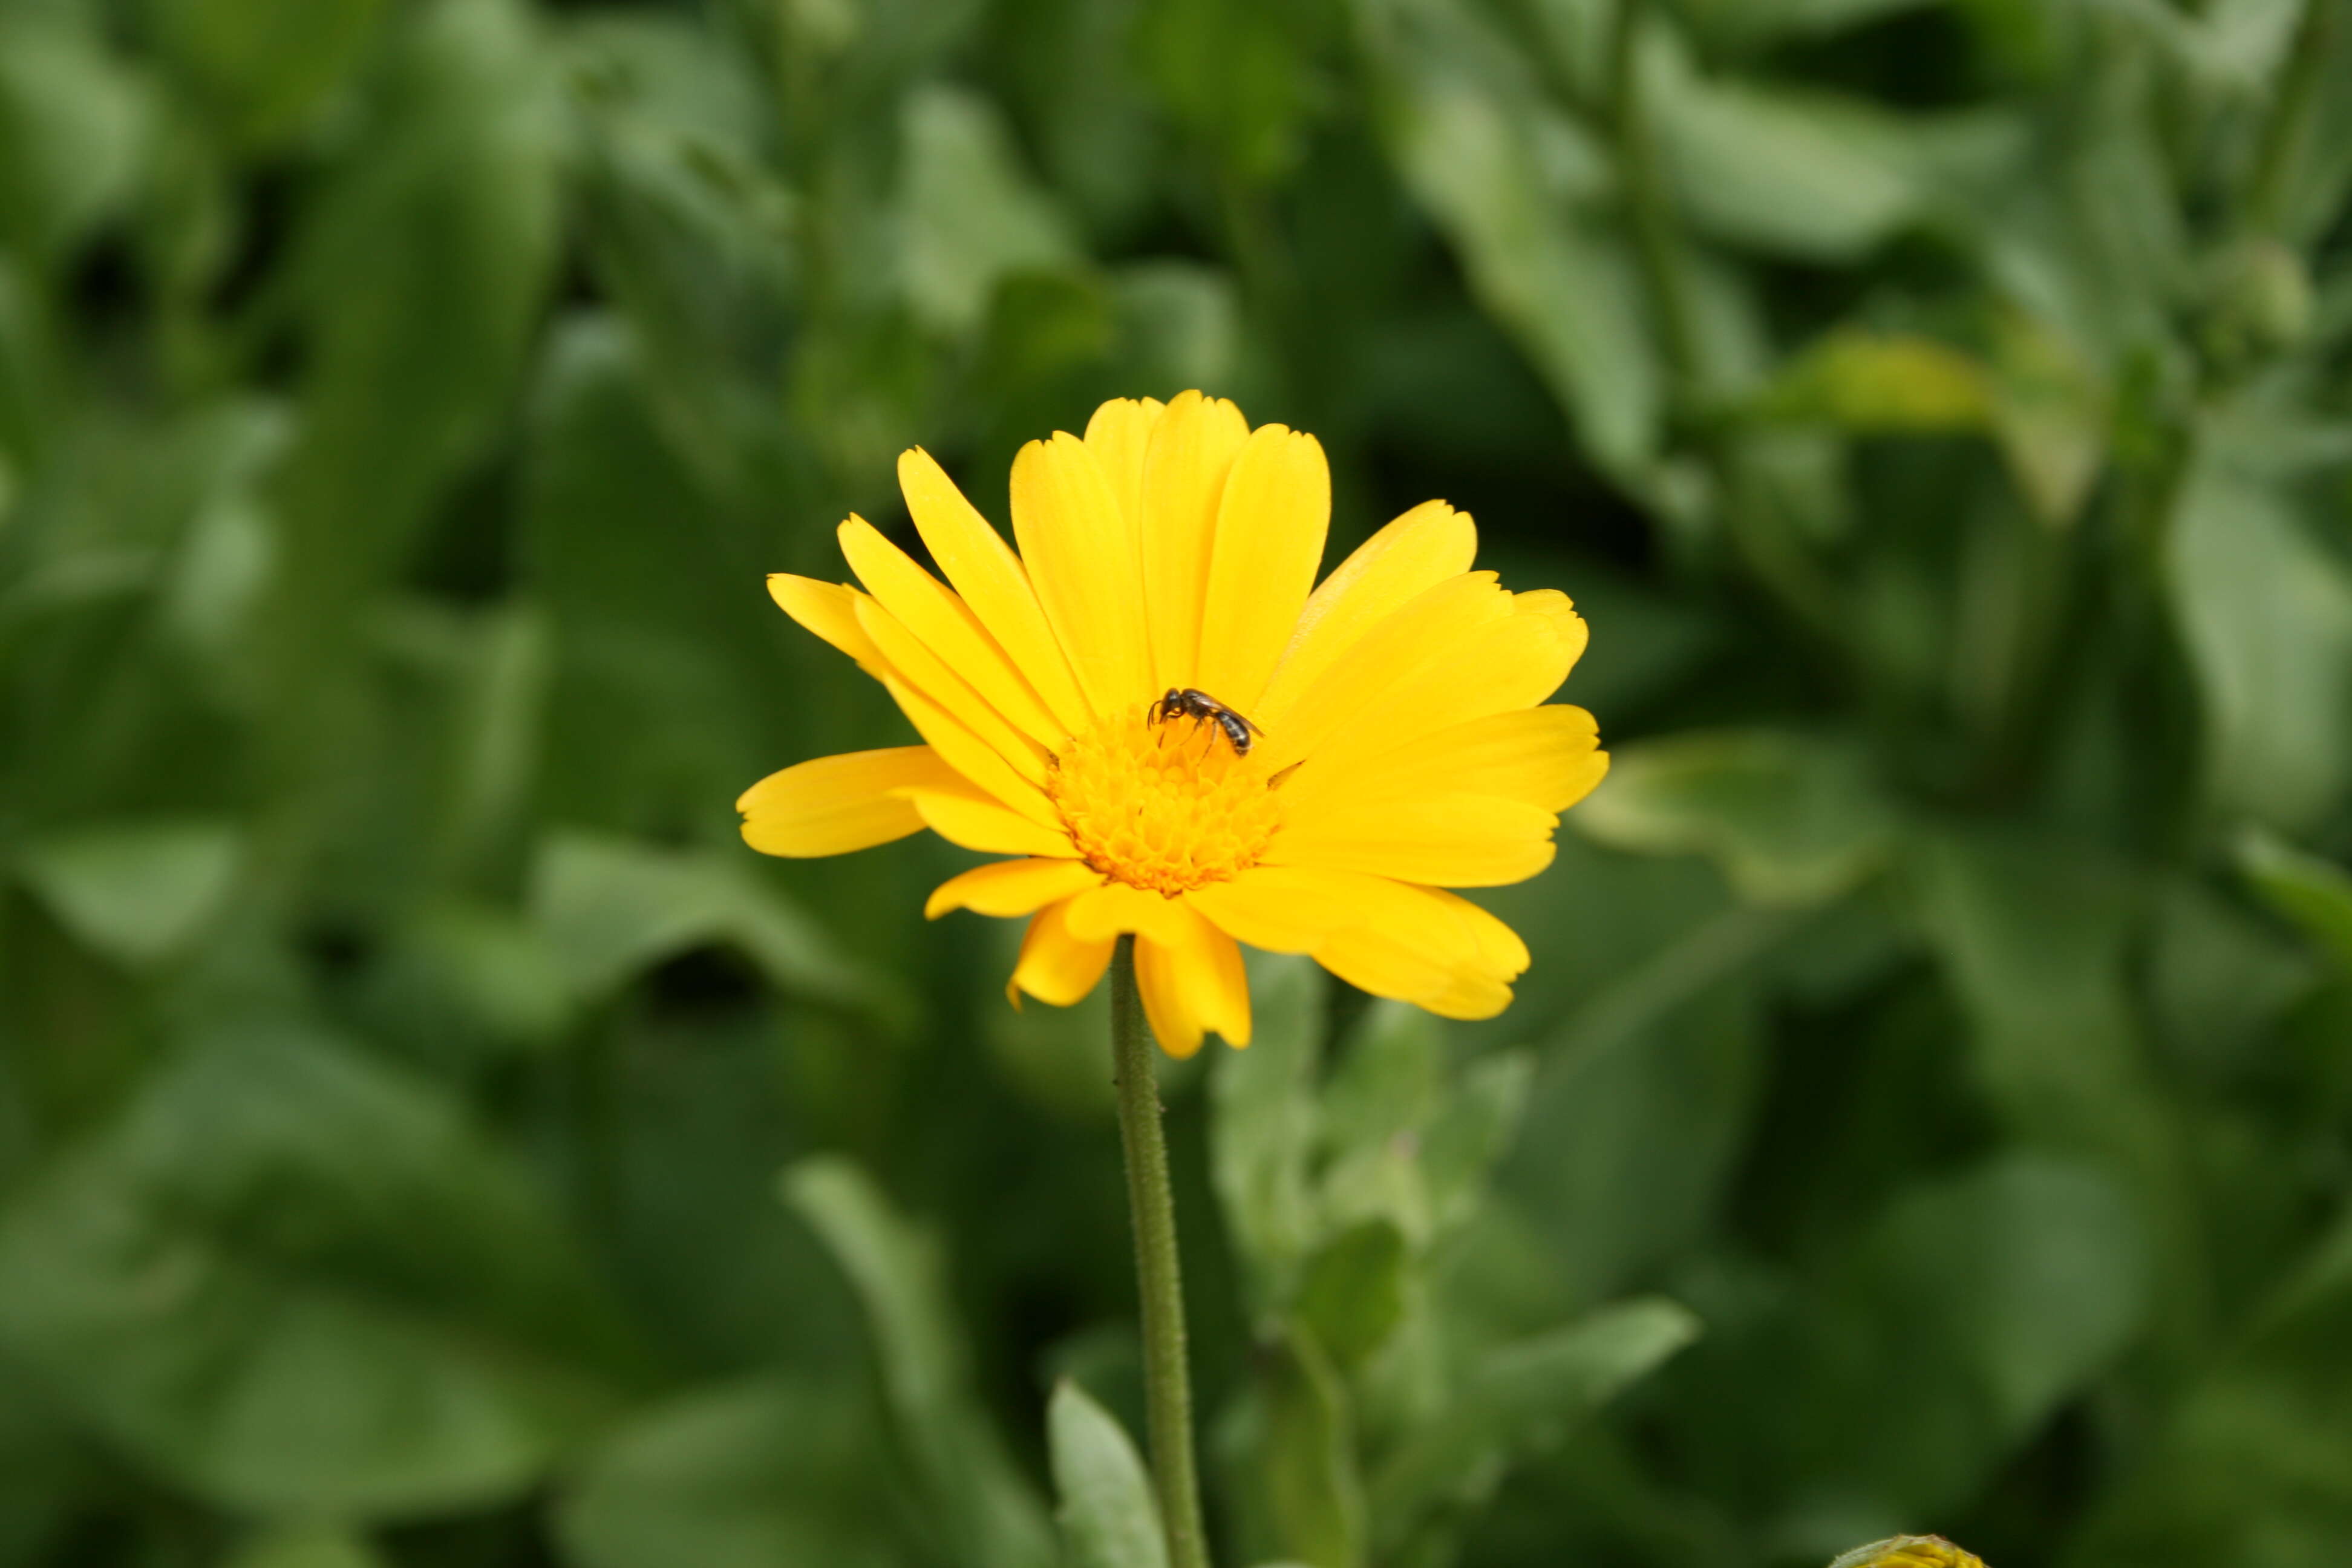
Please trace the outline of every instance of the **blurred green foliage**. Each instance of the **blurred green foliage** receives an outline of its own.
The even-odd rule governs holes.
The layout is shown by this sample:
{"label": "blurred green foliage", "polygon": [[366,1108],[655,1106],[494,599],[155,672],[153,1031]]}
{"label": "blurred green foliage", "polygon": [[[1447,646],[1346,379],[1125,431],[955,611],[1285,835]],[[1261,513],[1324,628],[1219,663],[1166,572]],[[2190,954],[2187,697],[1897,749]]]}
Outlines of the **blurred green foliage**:
{"label": "blurred green foliage", "polygon": [[830,530],[852,508],[907,537],[889,465],[919,441],[1000,521],[1010,453],[1108,397],[1203,386],[1324,438],[1338,479],[1335,549],[1433,494],[1470,510],[1513,586],[1565,586],[1595,628],[1574,683],[1618,758],[1544,879],[1492,897],[1537,954],[1517,1007],[1488,1026],[1440,1026],[1275,963],[1256,972],[1259,1044],[1168,1073],[1214,1534],[1233,1568],[1817,1563],[1862,1540],[1936,1530],[2005,1568],[2332,1568],[2352,1557],[2352,2],[2330,0],[773,0],[586,7],[509,0],[0,0],[0,1568],[1158,1568],[1102,1008],[1006,1010],[1009,924],[919,919],[922,892],[966,858],[928,839],[816,865],[761,861],[734,837],[734,795],[788,762],[904,738],[879,691],[769,607],[763,572],[842,575]]}

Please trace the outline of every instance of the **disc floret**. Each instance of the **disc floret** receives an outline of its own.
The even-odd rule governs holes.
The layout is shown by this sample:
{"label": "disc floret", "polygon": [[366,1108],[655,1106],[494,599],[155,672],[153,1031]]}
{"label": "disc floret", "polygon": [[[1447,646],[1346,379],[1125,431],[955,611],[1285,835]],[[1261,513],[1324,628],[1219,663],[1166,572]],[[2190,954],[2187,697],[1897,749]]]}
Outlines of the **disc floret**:
{"label": "disc floret", "polygon": [[1094,870],[1115,880],[1171,897],[1234,877],[1257,863],[1282,824],[1277,797],[1255,757],[1238,755],[1218,726],[1181,716],[1155,718],[1150,704],[1138,704],[1110,714],[1063,748],[1048,775],[1046,791],[1062,817],[1081,858]]}

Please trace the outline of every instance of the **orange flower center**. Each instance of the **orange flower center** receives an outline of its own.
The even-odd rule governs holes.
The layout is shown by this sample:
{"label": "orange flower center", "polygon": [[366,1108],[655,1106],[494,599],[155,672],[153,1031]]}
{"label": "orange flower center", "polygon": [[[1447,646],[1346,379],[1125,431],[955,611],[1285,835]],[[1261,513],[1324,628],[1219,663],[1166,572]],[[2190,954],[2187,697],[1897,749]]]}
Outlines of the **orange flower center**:
{"label": "orange flower center", "polygon": [[1257,756],[1239,756],[1218,725],[1179,715],[1152,722],[1146,704],[1114,711],[1065,746],[1048,774],[1046,787],[1081,857],[1091,868],[1116,880],[1171,896],[1233,877],[1255,863],[1281,824],[1277,801]]}

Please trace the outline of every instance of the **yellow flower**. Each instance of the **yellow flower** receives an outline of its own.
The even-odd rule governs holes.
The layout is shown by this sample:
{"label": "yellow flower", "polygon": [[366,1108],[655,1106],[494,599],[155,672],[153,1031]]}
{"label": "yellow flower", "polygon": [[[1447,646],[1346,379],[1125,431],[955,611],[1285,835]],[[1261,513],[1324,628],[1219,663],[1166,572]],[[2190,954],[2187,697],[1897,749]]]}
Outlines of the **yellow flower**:
{"label": "yellow flower", "polygon": [[[1314,437],[1270,424],[1251,431],[1234,405],[1188,392],[1173,399],[1105,403],[1081,439],[1060,432],[1019,452],[1010,483],[1016,555],[921,449],[904,453],[898,469],[906,501],[945,586],[857,516],[840,526],[842,549],[865,591],[779,574],[769,584],[780,606],[884,683],[926,743],[806,762],[761,780],[739,799],[746,842],[767,854],[801,857],[845,853],[929,828],[970,849],[1020,858],[979,866],[938,888],[925,911],[1032,917],[1008,993],[1069,1005],[1092,991],[1122,933],[1134,933],[1140,994],[1161,1047],[1187,1057],[1209,1032],[1246,1046],[1252,1020],[1238,942],[1314,958],[1361,989],[1464,1019],[1500,1013],[1529,955],[1507,925],[1445,889],[1516,883],[1550,863],[1557,816],[1597,784],[1608,766],[1588,712],[1546,703],[1585,647],[1587,627],[1559,592],[1507,593],[1473,563],[1472,519],[1434,500],[1396,518],[1316,587],[1329,512],[1328,468]],[[1154,707],[1171,689],[1202,692],[1257,728],[1245,750],[1213,718]]]}
{"label": "yellow flower", "polygon": [[1939,1536],[1898,1536],[1852,1550],[1835,1559],[1829,1568],[1986,1568],[1980,1559]]}

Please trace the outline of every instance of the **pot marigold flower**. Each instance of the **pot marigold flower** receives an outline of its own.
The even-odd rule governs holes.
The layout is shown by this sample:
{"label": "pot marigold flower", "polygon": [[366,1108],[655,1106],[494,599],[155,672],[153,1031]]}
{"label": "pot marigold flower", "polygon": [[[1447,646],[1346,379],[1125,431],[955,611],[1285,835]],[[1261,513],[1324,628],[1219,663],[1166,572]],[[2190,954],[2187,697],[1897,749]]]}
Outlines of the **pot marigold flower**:
{"label": "pot marigold flower", "polygon": [[804,858],[856,850],[929,828],[961,847],[1010,857],[953,877],[929,899],[929,918],[959,909],[1031,921],[1007,993],[1068,1005],[1092,991],[1121,935],[1132,933],[1145,1012],[1164,1050],[1187,1057],[1210,1031],[1244,1047],[1252,1016],[1238,943],[1307,954],[1361,989],[1462,1019],[1499,1014],[1529,954],[1507,925],[1447,889],[1517,883],[1549,864],[1558,814],[1591,792],[1608,767],[1590,713],[1547,704],[1586,645],[1587,626],[1558,591],[1510,594],[1472,565],[1476,536],[1470,517],[1435,500],[1399,516],[1316,585],[1329,517],[1328,468],[1317,440],[1275,423],[1251,430],[1234,404],[1187,392],[1170,402],[1114,400],[1097,410],[1082,440],[1062,432],[1022,448],[1010,479],[1015,553],[920,448],[902,455],[898,474],[914,522],[946,584],[853,514],[838,536],[862,589],[779,574],[768,581],[780,607],[885,684],[926,743],[812,760],[762,779],[739,799],[746,842],[764,853]]}
{"label": "pot marigold flower", "polygon": [[1854,1549],[1836,1558],[1829,1568],[1986,1568],[1981,1560],[1940,1536],[1897,1536]]}

